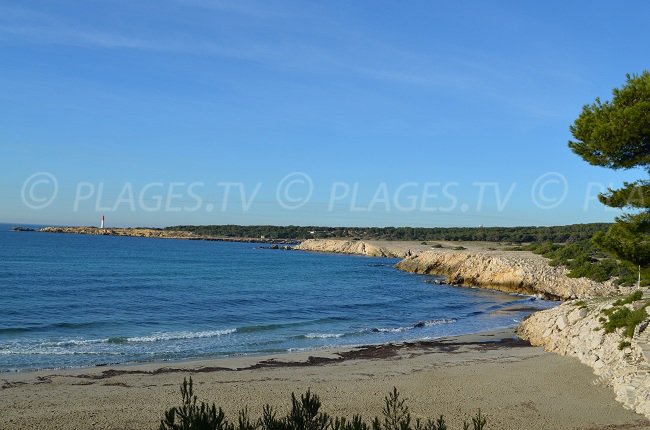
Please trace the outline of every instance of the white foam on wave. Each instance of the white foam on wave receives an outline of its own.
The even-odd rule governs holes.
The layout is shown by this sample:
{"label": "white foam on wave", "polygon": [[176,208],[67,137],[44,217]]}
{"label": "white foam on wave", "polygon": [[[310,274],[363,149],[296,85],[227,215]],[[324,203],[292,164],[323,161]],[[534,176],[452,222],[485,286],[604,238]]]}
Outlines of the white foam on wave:
{"label": "white foam on wave", "polygon": [[411,329],[414,327],[399,327],[395,328],[379,328],[371,330],[374,332],[389,333],[398,333],[406,331]]}
{"label": "white foam on wave", "polygon": [[379,328],[368,330],[366,331],[385,333],[400,333],[411,330],[426,327],[430,327],[438,325],[455,323],[458,321],[453,318],[447,318],[445,319],[438,319],[422,321],[419,322],[414,325],[405,327],[385,328]]}
{"label": "white foam on wave", "polygon": [[38,343],[15,342],[11,344],[0,347],[0,355],[32,354],[41,355],[39,354],[66,355],[81,353],[78,347],[84,347],[90,345],[94,345],[103,343],[104,339],[92,339],[88,340],[78,339],[71,339],[63,341],[42,341]]}
{"label": "white foam on wave", "polygon": [[452,318],[447,319],[431,320],[424,321],[424,326],[427,327],[444,324],[451,324],[457,322],[457,320],[453,318]]}
{"label": "white foam on wave", "polygon": [[45,346],[64,347],[71,346],[82,346],[103,343],[109,340],[107,339],[91,339],[87,340],[71,339],[73,340],[68,340],[56,342],[50,344],[46,343],[42,345]]}
{"label": "white foam on wave", "polygon": [[[236,329],[219,330],[192,332],[188,331],[155,333],[148,336],[124,337],[114,337],[102,339],[70,339],[58,341],[41,341],[38,343],[27,343],[19,342],[0,347],[0,355],[13,355],[18,354],[45,355],[104,354],[108,355],[115,354],[122,354],[122,352],[117,352],[106,349],[106,345],[100,346],[98,345],[109,344],[117,345],[129,343],[139,343],[194,339],[217,337],[231,334],[236,332]],[[99,347],[101,350],[94,350]]]}
{"label": "white foam on wave", "polygon": [[0,350],[0,355],[51,355],[56,356],[79,355],[124,355],[120,352],[110,351],[80,351],[61,349],[46,347],[45,348],[36,346],[37,347],[30,347],[12,350]]}
{"label": "white foam on wave", "polygon": [[218,330],[194,332],[185,331],[177,332],[170,332],[156,333],[149,336],[145,336],[131,337],[127,338],[127,342],[153,342],[174,340],[193,339],[217,337],[232,334],[236,332],[236,329],[225,329],[223,330]]}
{"label": "white foam on wave", "polygon": [[340,338],[344,336],[344,334],[336,333],[309,333],[304,336],[307,338],[313,339],[320,338],[326,339],[327,338]]}

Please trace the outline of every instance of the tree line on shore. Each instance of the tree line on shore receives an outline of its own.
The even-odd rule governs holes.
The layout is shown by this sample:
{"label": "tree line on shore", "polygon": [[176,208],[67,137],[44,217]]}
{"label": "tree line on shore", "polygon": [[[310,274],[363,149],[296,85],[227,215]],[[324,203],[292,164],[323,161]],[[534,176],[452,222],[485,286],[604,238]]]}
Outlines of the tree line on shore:
{"label": "tree line on shore", "polygon": [[440,240],[449,241],[483,241],[513,243],[539,243],[543,242],[562,243],[570,243],[593,238],[596,233],[607,231],[611,224],[600,223],[561,226],[541,227],[530,226],[524,227],[460,227],[438,228],[403,227],[333,227],[311,226],[283,226],[261,225],[253,226],[231,225],[186,225],[166,227],[166,230],[186,231],[205,236],[250,238],[283,239],[303,240],[312,238],[321,239],[339,238],[355,240],[424,241]]}

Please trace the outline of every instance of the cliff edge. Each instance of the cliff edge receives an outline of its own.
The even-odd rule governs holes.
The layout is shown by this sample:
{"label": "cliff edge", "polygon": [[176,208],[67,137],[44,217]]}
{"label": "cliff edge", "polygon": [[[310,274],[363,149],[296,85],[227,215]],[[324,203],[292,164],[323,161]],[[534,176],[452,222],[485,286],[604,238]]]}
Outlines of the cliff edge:
{"label": "cliff edge", "polygon": [[311,239],[301,243],[296,249],[308,251],[354,254],[381,257],[403,258],[395,267],[406,272],[447,276],[449,284],[475,286],[503,291],[542,296],[547,299],[560,300],[606,296],[617,292],[612,285],[595,282],[584,278],[568,278],[566,268],[550,266],[543,257],[528,252],[514,251],[502,251],[491,248],[478,248],[470,250],[432,249],[428,246],[402,242],[395,243],[340,240],[327,240]]}
{"label": "cliff edge", "polygon": [[552,267],[541,257],[528,253],[499,251],[495,252],[437,251],[431,250],[403,260],[396,265],[398,269],[415,273],[445,275],[450,284],[476,286],[508,292],[540,295],[547,299],[571,299],[610,295],[615,291],[611,286],[584,278],[568,278],[566,269],[562,267]]}

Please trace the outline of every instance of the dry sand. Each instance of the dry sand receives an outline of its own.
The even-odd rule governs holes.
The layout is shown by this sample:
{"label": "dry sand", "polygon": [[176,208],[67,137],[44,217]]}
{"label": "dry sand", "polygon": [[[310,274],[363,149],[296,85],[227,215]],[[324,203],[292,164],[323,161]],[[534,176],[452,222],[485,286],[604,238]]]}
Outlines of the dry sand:
{"label": "dry sand", "polygon": [[574,359],[554,355],[513,340],[512,330],[397,346],[390,345],[342,350],[329,350],[264,357],[246,357],[177,363],[8,374],[0,375],[0,429],[157,429],[164,410],[180,402],[179,386],[184,377],[193,375],[197,397],[223,407],[228,417],[236,419],[237,410],[247,404],[255,416],[266,402],[286,412],[291,392],[302,393],[308,388],[320,396],[324,405],[323,410],[331,414],[361,414],[367,418],[380,414],[384,396],[395,386],[407,399],[414,417],[430,417],[445,414],[451,429],[460,428],[460,421],[480,409],[489,416],[488,429],[512,430],[527,429],[650,429],[650,422],[616,403],[611,389],[599,384],[590,369]]}

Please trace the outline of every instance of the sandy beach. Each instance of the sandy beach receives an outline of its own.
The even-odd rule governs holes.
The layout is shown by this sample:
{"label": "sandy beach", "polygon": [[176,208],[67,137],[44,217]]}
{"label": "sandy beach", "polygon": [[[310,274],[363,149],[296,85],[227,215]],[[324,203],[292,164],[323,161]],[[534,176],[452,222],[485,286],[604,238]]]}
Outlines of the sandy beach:
{"label": "sandy beach", "polygon": [[213,402],[222,407],[230,418],[236,418],[237,410],[246,405],[256,415],[266,402],[286,412],[291,392],[303,393],[308,387],[322,398],[324,411],[334,415],[360,414],[367,418],[380,414],[384,396],[395,386],[406,397],[414,417],[432,417],[444,414],[452,428],[459,428],[462,420],[480,409],[489,417],[488,428],[507,430],[524,429],[650,429],[650,421],[617,403],[611,390],[598,382],[591,369],[574,359],[554,355],[516,340],[512,331],[504,331],[409,344],[365,347],[343,350],[326,350],[261,357],[245,357],[176,363],[157,363],[142,365],[6,374],[0,375],[0,429],[157,429],[164,410],[180,402],[179,387],[184,377],[192,375],[198,399]]}

